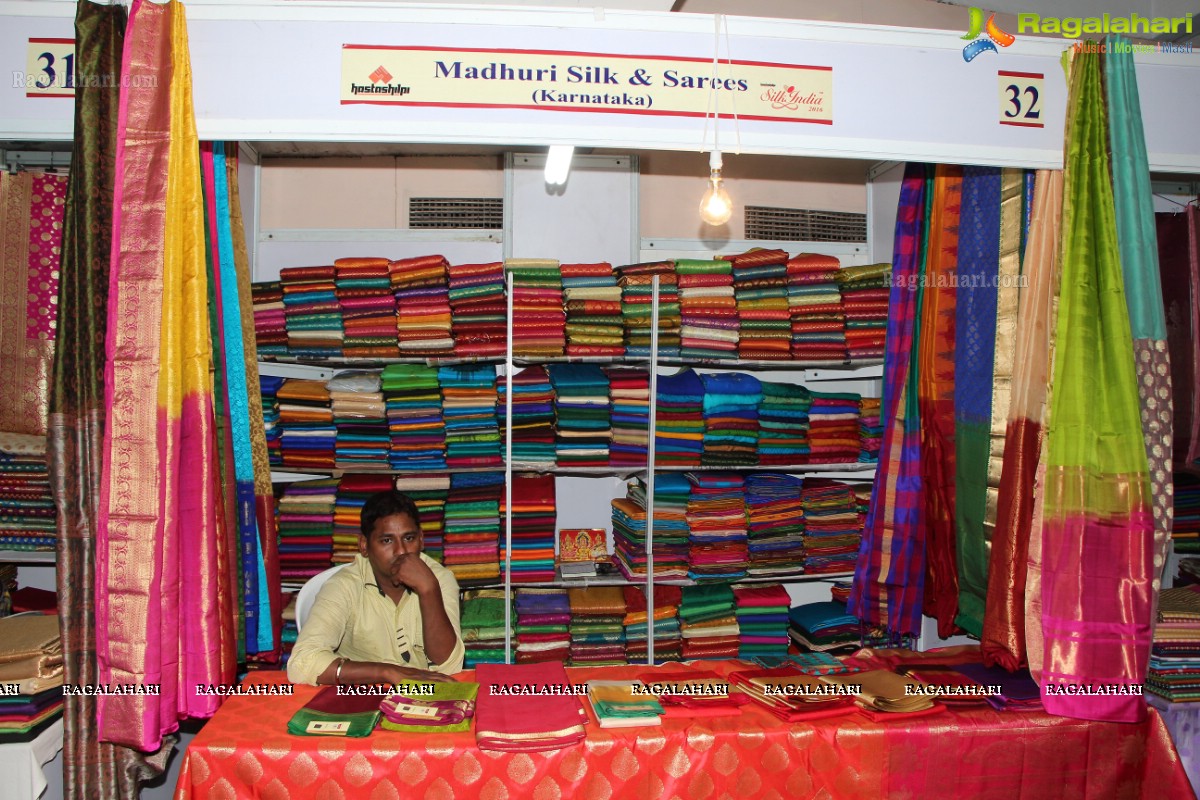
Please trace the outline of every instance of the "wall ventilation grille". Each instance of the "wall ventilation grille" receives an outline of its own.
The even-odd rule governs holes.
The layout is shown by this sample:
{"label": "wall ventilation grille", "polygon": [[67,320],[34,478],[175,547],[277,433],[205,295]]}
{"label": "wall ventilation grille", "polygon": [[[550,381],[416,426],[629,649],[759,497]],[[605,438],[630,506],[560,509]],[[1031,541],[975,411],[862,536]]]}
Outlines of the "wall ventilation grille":
{"label": "wall ventilation grille", "polygon": [[409,227],[413,229],[501,229],[503,225],[503,198],[431,198],[409,198]]}
{"label": "wall ventilation grille", "polygon": [[867,234],[866,215],[858,213],[752,206],[745,206],[745,238],[753,240],[865,243]]}

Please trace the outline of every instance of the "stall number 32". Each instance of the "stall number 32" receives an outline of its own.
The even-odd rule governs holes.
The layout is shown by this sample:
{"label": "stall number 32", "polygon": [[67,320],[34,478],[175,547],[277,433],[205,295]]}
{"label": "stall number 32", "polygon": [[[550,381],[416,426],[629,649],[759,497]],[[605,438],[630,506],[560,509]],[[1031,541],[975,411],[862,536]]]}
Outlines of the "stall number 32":
{"label": "stall number 32", "polygon": [[1034,85],[1024,85],[1010,84],[1004,88],[1007,95],[1005,117],[1009,118],[1029,120],[1040,120],[1041,111],[1038,106],[1039,98],[1039,88]]}

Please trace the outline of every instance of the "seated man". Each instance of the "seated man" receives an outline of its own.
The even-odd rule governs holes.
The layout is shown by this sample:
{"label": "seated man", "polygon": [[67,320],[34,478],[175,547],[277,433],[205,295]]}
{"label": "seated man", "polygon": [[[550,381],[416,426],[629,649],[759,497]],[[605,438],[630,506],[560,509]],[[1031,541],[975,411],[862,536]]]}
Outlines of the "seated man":
{"label": "seated man", "polygon": [[362,511],[358,554],[352,563],[332,575],[321,589],[296,642],[288,664],[288,676],[293,683],[324,684],[395,683],[405,680],[429,681],[444,680],[462,668],[465,652],[459,629],[459,587],[452,573],[423,553],[423,536],[415,503],[401,492],[380,492],[367,500]]}

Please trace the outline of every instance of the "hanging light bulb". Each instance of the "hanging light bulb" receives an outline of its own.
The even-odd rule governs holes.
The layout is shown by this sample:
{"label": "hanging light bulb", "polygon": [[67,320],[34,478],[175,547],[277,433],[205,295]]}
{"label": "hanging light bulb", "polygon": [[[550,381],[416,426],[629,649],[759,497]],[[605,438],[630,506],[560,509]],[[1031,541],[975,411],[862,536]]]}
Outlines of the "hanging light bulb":
{"label": "hanging light bulb", "polygon": [[701,220],[709,225],[718,226],[727,222],[732,214],[732,201],[724,185],[721,173],[723,165],[721,151],[713,150],[710,156],[710,171],[709,184],[701,201],[699,209]]}
{"label": "hanging light bulb", "polygon": [[569,175],[574,147],[570,145],[553,145],[549,147],[545,168],[545,182],[553,186],[565,184]]}

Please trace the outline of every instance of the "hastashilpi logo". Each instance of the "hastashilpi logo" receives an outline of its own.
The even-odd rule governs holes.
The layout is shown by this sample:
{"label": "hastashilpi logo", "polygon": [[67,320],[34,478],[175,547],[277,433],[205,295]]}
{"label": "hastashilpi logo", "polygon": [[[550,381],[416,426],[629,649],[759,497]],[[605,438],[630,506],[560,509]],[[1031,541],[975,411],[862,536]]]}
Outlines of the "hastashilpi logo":
{"label": "hastashilpi logo", "polygon": [[[963,48],[964,61],[969,62],[984,52],[998,52],[996,45],[1003,47],[1009,47],[1015,41],[1016,37],[1000,28],[996,23],[994,13],[988,15],[985,26],[984,19],[984,11],[976,7],[970,7],[968,11],[969,15],[969,26],[966,34],[960,38],[971,41]],[[986,38],[978,38],[986,32]]]}
{"label": "hastashilpi logo", "polygon": [[406,95],[410,93],[412,87],[391,83],[393,76],[384,66],[380,65],[368,75],[371,84],[359,84],[351,83],[351,93],[355,95],[366,94]]}
{"label": "hastashilpi logo", "polygon": [[381,65],[369,75],[369,77],[373,83],[387,83],[394,77]]}

